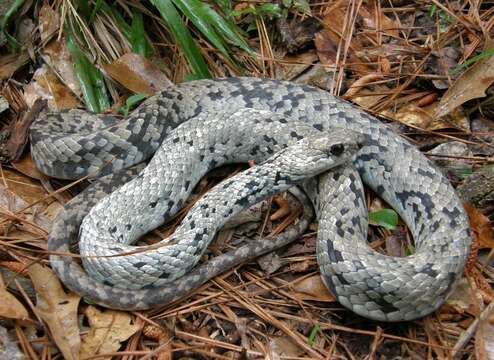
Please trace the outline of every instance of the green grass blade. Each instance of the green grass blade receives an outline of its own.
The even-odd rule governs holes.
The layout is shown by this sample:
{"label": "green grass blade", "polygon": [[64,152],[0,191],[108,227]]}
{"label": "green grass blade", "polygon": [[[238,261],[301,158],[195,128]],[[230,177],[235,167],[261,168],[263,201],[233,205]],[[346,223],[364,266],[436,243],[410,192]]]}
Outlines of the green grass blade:
{"label": "green grass blade", "polygon": [[90,19],[90,15],[91,13],[89,5],[89,1],[83,0],[78,0],[77,3],[78,7],[77,7],[79,15],[80,14],[82,14],[82,16],[85,20],[89,20]]}
{"label": "green grass blade", "polygon": [[144,25],[142,13],[135,11],[134,10],[133,15],[131,29],[131,35],[130,40],[132,47],[133,52],[141,55],[146,56],[146,43]]}
{"label": "green grass blade", "polygon": [[169,29],[176,42],[180,47],[192,68],[195,77],[200,78],[207,78],[211,77],[205,61],[189,31],[183,22],[177,10],[170,0],[151,0],[152,4],[157,8]]}
{"label": "green grass blade", "polygon": [[197,0],[172,0],[175,5],[195,26],[206,38],[214,46],[225,56],[231,61],[226,45],[222,39],[211,24],[210,18],[207,13],[208,6]]}
{"label": "green grass blade", "polygon": [[311,330],[307,340],[308,344],[308,345],[312,347],[313,343],[314,343],[315,337],[320,330],[320,326],[317,322]]}
{"label": "green grass blade", "polygon": [[110,15],[115,21],[120,30],[126,38],[130,41],[132,35],[131,34],[132,32],[131,27],[125,20],[121,14],[112,7],[111,7],[103,0],[101,3],[102,12],[103,11]]}
{"label": "green grass blade", "polygon": [[103,1],[101,0],[97,0],[94,6],[92,11],[88,22],[91,24],[92,24],[97,13],[102,9],[103,5]]}
{"label": "green grass blade", "polygon": [[218,30],[229,40],[235,45],[248,53],[249,55],[254,56],[256,55],[254,51],[250,48],[244,40],[238,33],[236,26],[232,25],[231,23],[220,16],[217,12],[212,9],[208,7],[208,9],[206,13],[208,17],[210,23],[214,23]]}
{"label": "green grass blade", "polygon": [[70,31],[66,31],[67,35],[67,46],[73,61],[76,74],[79,80],[82,94],[87,108],[91,111],[96,112],[100,112],[110,106],[105,84],[101,73],[87,58],[81,50],[76,44]]}
{"label": "green grass blade", "polygon": [[125,116],[127,116],[131,109],[135,107],[147,97],[145,94],[134,94],[127,99],[125,105],[121,107],[118,111],[120,113],[124,115]]}
{"label": "green grass blade", "polygon": [[25,0],[17,0],[13,2],[0,19],[0,31],[5,35],[5,39],[7,39],[9,45],[14,51],[19,49],[20,45],[14,37],[7,33],[6,27],[8,26],[12,17],[14,16],[24,3]]}
{"label": "green grass blade", "polygon": [[462,64],[457,65],[449,71],[450,75],[456,75],[471,65],[484,58],[494,56],[494,48],[490,48],[483,51],[479,54],[470,58]]}
{"label": "green grass blade", "polygon": [[5,27],[9,24],[10,20],[20,8],[23,4],[25,0],[15,0],[6,11],[0,20],[0,30],[5,30]]}

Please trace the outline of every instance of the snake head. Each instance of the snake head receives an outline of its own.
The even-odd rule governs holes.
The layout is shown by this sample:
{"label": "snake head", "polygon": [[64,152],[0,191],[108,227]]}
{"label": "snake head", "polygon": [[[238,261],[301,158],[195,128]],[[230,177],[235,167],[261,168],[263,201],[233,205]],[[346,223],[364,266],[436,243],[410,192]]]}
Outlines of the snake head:
{"label": "snake head", "polygon": [[284,149],[270,159],[281,169],[280,176],[289,179],[294,182],[298,182],[317,175],[330,169],[346,163],[351,162],[364,143],[364,135],[352,131],[347,130],[343,131],[336,131],[332,133],[323,133],[307,137]]}

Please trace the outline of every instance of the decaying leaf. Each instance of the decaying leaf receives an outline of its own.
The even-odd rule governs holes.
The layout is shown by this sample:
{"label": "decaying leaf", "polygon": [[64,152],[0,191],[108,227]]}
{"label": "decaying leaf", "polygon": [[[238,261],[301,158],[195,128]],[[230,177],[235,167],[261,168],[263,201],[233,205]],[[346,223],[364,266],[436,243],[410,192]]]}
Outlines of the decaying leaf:
{"label": "decaying leaf", "polygon": [[29,59],[29,56],[27,52],[23,52],[19,54],[11,54],[0,56],[0,80],[4,80],[10,78],[16,71],[27,63]]}
{"label": "decaying leaf", "polygon": [[375,2],[371,1],[368,5],[369,9],[367,9],[366,5],[359,7],[359,13],[362,17],[363,21],[367,28],[373,29],[377,29],[381,32],[390,36],[394,38],[399,38],[399,33],[397,29],[400,28],[400,24],[387,16],[383,12],[376,9]]}
{"label": "decaying leaf", "polygon": [[7,142],[2,148],[2,152],[6,154],[11,161],[17,161],[21,156],[28,140],[29,129],[34,120],[38,117],[42,110],[45,108],[46,102],[42,100],[38,100],[33,103],[31,108],[23,114],[24,115],[10,124],[10,136]]}
{"label": "decaying leaf", "polygon": [[22,304],[22,303],[18,301],[16,297],[9,292],[8,292],[6,287],[0,274],[0,317],[13,319],[24,320],[29,318],[28,312]]}
{"label": "decaying leaf", "polygon": [[311,64],[316,63],[318,58],[317,54],[314,50],[310,50],[299,54],[287,56],[285,57],[283,62],[276,62],[275,65],[276,71],[275,71],[277,79],[293,79],[299,76],[311,66]]}
{"label": "decaying leaf", "polygon": [[155,65],[141,55],[131,53],[127,53],[122,56],[111,64],[104,66],[105,69],[111,77],[127,88],[136,93],[140,93],[148,95],[152,95],[161,89],[168,87],[172,85],[171,81],[167,78],[165,74],[158,69]]}
{"label": "decaying leaf", "polygon": [[43,48],[41,55],[43,59],[67,87],[69,87],[76,96],[81,97],[81,93],[80,84],[75,73],[73,62],[65,42],[65,39],[61,38],[62,39],[51,41],[48,45]]}
{"label": "decaying leaf", "polygon": [[[133,323],[132,317],[126,312],[109,310],[101,311],[90,305],[86,310],[85,313],[88,318],[90,326],[90,332],[83,338],[80,353],[81,358],[91,357],[97,355],[114,352],[120,348],[122,342],[126,340],[139,330],[139,326]],[[105,357],[97,357],[101,359],[111,359],[112,355]]]}
{"label": "decaying leaf", "polygon": [[479,324],[475,338],[475,347],[476,359],[487,360],[494,359],[494,311],[490,311],[490,312],[479,318]]}
{"label": "decaying leaf", "polygon": [[16,170],[25,175],[33,179],[40,180],[43,176],[43,174],[39,171],[34,163],[30,154],[29,153],[24,155],[19,159],[20,160],[12,164],[12,165]]}
{"label": "decaying leaf", "polygon": [[[457,79],[455,83],[448,89],[442,98],[438,107],[435,113],[436,117],[441,117],[449,113],[469,100],[486,96],[485,91],[494,81],[494,56],[489,56],[481,59],[477,62]],[[494,44],[491,42],[485,49],[493,48]]]}
{"label": "decaying leaf", "polygon": [[494,249],[494,234],[492,229],[492,225],[488,217],[484,215],[477,209],[473,205],[466,203],[464,207],[469,217],[470,224],[472,232],[479,242],[479,248],[485,248]]}
{"label": "decaying leaf", "polygon": [[304,279],[292,285],[291,288],[295,293],[293,294],[300,300],[312,300],[316,301],[333,302],[337,300],[328,290],[322,281],[320,276],[321,275],[317,274]]}
{"label": "decaying leaf", "polygon": [[461,130],[469,132],[470,128],[469,119],[460,108],[450,112],[447,117],[440,118],[435,115],[437,108],[439,104],[436,102],[423,108],[411,103],[400,108],[396,113],[386,110],[381,114],[383,115],[392,118],[404,124],[430,131],[455,128]]}
{"label": "decaying leaf", "polygon": [[[9,214],[13,214],[22,210],[34,202],[44,198],[45,194],[43,189],[33,181],[23,175],[13,171],[6,169],[3,172],[9,188],[0,184],[0,205],[6,218]],[[45,217],[46,203],[40,202],[16,215],[16,219],[24,219],[28,222],[23,224],[25,229],[32,234],[39,234],[45,237],[51,227],[51,220]],[[16,229],[9,229],[9,236],[17,236],[20,238],[29,238],[33,236],[20,230],[18,234]],[[4,223],[0,228],[2,229],[9,223]],[[10,189],[15,187],[15,193]],[[30,223],[35,224],[36,227],[31,226]],[[46,241],[42,243],[46,246]]]}
{"label": "decaying leaf", "polygon": [[281,356],[290,357],[299,357],[304,354],[304,350],[294,342],[288,337],[276,337],[270,341],[270,346],[274,356],[271,358],[280,358]]}
{"label": "decaying leaf", "polygon": [[48,103],[48,108],[52,111],[60,111],[75,108],[81,104],[68,87],[61,83],[57,76],[45,65],[37,69],[31,82],[25,86],[24,96],[26,103],[31,107],[37,99],[45,99]]}
{"label": "decaying leaf", "polygon": [[447,300],[447,304],[457,309],[460,313],[464,312],[468,312],[473,314],[477,314],[477,303],[474,292],[467,279],[463,278],[459,280],[458,284],[455,288],[452,293]]}
{"label": "decaying leaf", "polygon": [[66,359],[79,359],[80,339],[77,311],[80,297],[73,293],[65,293],[56,275],[49,269],[38,264],[32,264],[29,269],[29,275],[35,287],[37,300],[36,305],[34,309],[37,315],[45,321],[51,333],[52,338]]}
{"label": "decaying leaf", "polygon": [[40,7],[39,14],[39,29],[41,41],[44,43],[49,39],[59,30],[60,22],[60,17],[58,12],[53,9],[45,2],[41,8]]}

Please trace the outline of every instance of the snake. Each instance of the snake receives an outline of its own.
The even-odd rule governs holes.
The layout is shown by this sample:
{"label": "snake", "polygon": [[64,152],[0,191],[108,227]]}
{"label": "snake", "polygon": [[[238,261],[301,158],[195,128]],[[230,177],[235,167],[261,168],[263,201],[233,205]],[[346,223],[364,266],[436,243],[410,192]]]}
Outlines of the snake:
{"label": "snake", "polygon": [[[167,304],[196,283],[204,283],[205,274],[195,266],[219,224],[204,225],[209,220],[237,212],[258,200],[262,194],[273,193],[276,181],[292,185],[298,182],[313,206],[318,223],[316,255],[323,282],[343,306],[362,316],[379,321],[405,321],[426,316],[440,307],[451,293],[461,276],[472,243],[469,223],[461,202],[447,178],[420,151],[385,124],[355,106],[320,89],[287,81],[244,77],[231,77],[190,81],[169,87],[150,97],[124,119],[78,110],[45,114],[33,123],[30,134],[32,156],[38,168],[49,176],[65,179],[78,179],[96,174],[100,177],[92,186],[69,202],[54,222],[48,238],[51,266],[67,287],[101,305],[121,309],[141,310]],[[130,246],[141,236],[178,212],[197,183],[209,170],[228,163],[251,161],[267,164],[305,139],[319,139],[320,134],[328,142],[334,135],[339,141],[337,149],[345,151],[356,143],[362,144],[347,166],[340,166],[316,176],[309,174],[293,181],[274,172],[274,182],[249,177],[218,184],[216,195],[199,203],[193,212],[203,220],[197,222],[191,214],[185,218],[186,226],[171,238],[171,244],[136,247]],[[367,242],[368,218],[363,183],[370,188],[400,215],[414,239],[415,252],[407,257],[391,257],[373,250]],[[210,262],[209,273],[222,272],[226,263],[232,264],[258,253],[248,246],[224,260]],[[84,270],[73,257],[63,255],[79,248]],[[140,171],[124,170],[151,159],[147,167]],[[302,156],[286,161],[293,166],[308,161]],[[253,247],[268,247],[256,242]],[[289,235],[301,229],[295,226]],[[213,216],[215,211],[220,211],[222,216]],[[299,226],[307,225],[306,217]]]}

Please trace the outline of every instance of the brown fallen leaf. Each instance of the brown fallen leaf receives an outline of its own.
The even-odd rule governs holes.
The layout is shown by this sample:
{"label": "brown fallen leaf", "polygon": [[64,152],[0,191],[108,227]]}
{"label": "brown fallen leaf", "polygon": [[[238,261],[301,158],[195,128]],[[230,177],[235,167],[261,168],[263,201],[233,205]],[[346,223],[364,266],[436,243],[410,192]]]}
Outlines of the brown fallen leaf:
{"label": "brown fallen leaf", "polygon": [[27,143],[29,128],[33,122],[39,115],[46,105],[46,102],[42,100],[37,100],[28,111],[23,114],[23,116],[10,124],[10,136],[4,147],[2,149],[11,161],[16,161],[20,158]]}
{"label": "brown fallen leaf", "polygon": [[[388,86],[382,85],[374,85],[372,90],[366,88],[358,87],[358,82],[355,87],[353,83],[349,90],[348,94],[345,94],[345,98],[353,102],[358,105],[365,110],[370,110],[378,104],[382,102],[382,100],[386,98],[386,94],[389,90]],[[352,94],[354,88],[357,90],[355,94]]]}
{"label": "brown fallen leaf", "polygon": [[[336,57],[339,47],[342,51],[346,47],[345,42],[350,41],[348,48],[348,52],[345,54],[347,63],[346,68],[351,69],[359,73],[368,73],[373,71],[355,54],[364,47],[360,36],[356,36],[348,37],[350,28],[346,22],[347,12],[352,12],[350,2],[345,2],[339,1],[327,8],[325,17],[322,20],[323,30],[316,33],[314,41],[318,54],[322,64],[332,67],[336,64]],[[342,59],[342,53],[339,54],[340,62]]]}
{"label": "brown fallen leaf", "polygon": [[20,320],[24,320],[29,319],[29,315],[27,311],[22,303],[18,301],[16,297],[6,290],[7,288],[4,283],[1,274],[0,277],[0,318],[7,318]]}
{"label": "brown fallen leaf", "polygon": [[38,316],[44,320],[50,330],[51,336],[66,360],[79,359],[80,341],[80,334],[78,324],[78,316],[77,311],[80,297],[73,293],[65,293],[56,275],[48,268],[38,264],[32,264],[29,269],[29,275],[35,287],[37,300],[34,310]]}
{"label": "brown fallen leaf", "polygon": [[16,170],[25,175],[33,179],[40,180],[43,176],[43,174],[39,171],[34,163],[30,153],[27,153],[22,156],[17,162],[12,163],[12,165]]}
{"label": "brown fallen leaf", "polygon": [[[156,360],[169,360],[173,359],[172,344],[171,340],[172,336],[171,332],[164,328],[160,328],[154,325],[147,324],[143,329],[142,333],[147,337],[157,341],[160,348],[159,354],[156,354]],[[208,336],[209,334],[204,335]]]}
{"label": "brown fallen leaf", "polygon": [[[46,202],[39,202],[24,210],[29,205],[45,197],[44,191],[38,184],[23,175],[5,168],[4,173],[4,178],[10,187],[16,189],[15,193],[11,190],[0,184],[0,211],[3,218],[10,218],[22,226],[22,229],[29,231],[27,232],[10,228],[8,235],[24,239],[29,243],[27,239],[32,238],[32,234],[37,234],[41,236],[46,236],[50,229],[52,221],[44,215],[46,208]],[[42,246],[46,250],[46,241],[40,242],[38,241],[36,247]],[[0,230],[4,231],[5,227],[9,227],[10,221],[0,226]]]}
{"label": "brown fallen leaf", "polygon": [[489,360],[494,359],[494,311],[491,310],[489,313],[480,315],[479,324],[476,334],[475,339],[475,351],[476,359],[483,360]]}
{"label": "brown fallen leaf", "polygon": [[27,265],[23,263],[18,261],[0,261],[0,267],[2,267],[9,270],[14,273],[21,276],[22,277],[28,277],[28,270]]}
{"label": "brown fallen leaf", "polygon": [[382,115],[393,119],[409,126],[431,131],[454,128],[468,132],[470,131],[470,123],[468,118],[461,109],[456,109],[448,114],[448,116],[441,118],[435,116],[436,110],[439,104],[436,102],[430,105],[422,107],[412,103],[406,105],[400,108],[398,111],[394,113],[388,110],[383,111]]}
{"label": "brown fallen leaf", "polygon": [[346,99],[350,99],[356,95],[361,89],[369,83],[379,80],[381,80],[383,76],[381,73],[371,73],[366,75],[365,75],[354,82],[349,86],[349,88],[343,97]]}
{"label": "brown fallen leaf", "polygon": [[173,85],[163,72],[162,72],[151,62],[139,54],[127,53],[112,63],[104,66],[105,71],[114,79],[130,90],[136,93],[140,93],[148,95],[152,95],[157,92],[157,91]]}
{"label": "brown fallen leaf", "polygon": [[[488,56],[478,61],[470,68],[464,72],[446,92],[443,96],[435,113],[436,118],[444,116],[469,100],[486,96],[485,92],[490,85],[494,82],[494,56]],[[489,40],[486,44],[485,50],[494,50],[494,42]]]}
{"label": "brown fallen leaf", "polygon": [[[121,347],[121,343],[126,340],[140,329],[139,325],[134,324],[132,318],[129,313],[125,312],[112,310],[100,311],[93,306],[89,306],[84,313],[88,318],[90,326],[90,331],[82,340],[80,351],[80,358],[87,358],[102,354],[115,352]],[[98,356],[99,359],[111,359],[113,356]]]}
{"label": "brown fallen leaf", "polygon": [[270,356],[266,358],[281,358],[281,356],[288,357],[294,357],[294,358],[302,356],[304,354],[304,350],[294,342],[288,337],[284,336],[280,336],[273,339],[269,343],[271,350],[276,356]]}
{"label": "brown fallen leaf", "polygon": [[465,209],[469,218],[471,229],[474,235],[477,239],[479,243],[479,247],[482,248],[494,249],[494,234],[491,223],[488,217],[484,215],[477,209],[472,205],[467,203],[463,205]]}
{"label": "brown fallen leaf", "polygon": [[271,213],[270,219],[271,221],[275,221],[285,217],[286,216],[291,213],[292,209],[290,207],[289,201],[281,196],[274,196],[273,200],[279,208],[279,209],[272,214]]}
{"label": "brown fallen leaf", "polygon": [[59,39],[50,41],[42,50],[41,55],[43,59],[48,65],[52,71],[56,73],[59,78],[77,97],[82,97],[81,92],[80,85],[75,72],[72,58],[67,48],[64,37]]}
{"label": "brown fallen leaf", "polygon": [[[381,32],[394,38],[399,38],[399,31],[400,25],[397,21],[393,20],[387,16],[380,9],[376,9],[376,3],[372,0],[368,5],[364,5],[359,8],[359,15],[363,17],[363,22],[366,28],[379,30]],[[369,32],[368,36],[372,36],[372,32]],[[370,7],[368,10],[366,6]],[[377,31],[376,34],[377,37]]]}
{"label": "brown fallen leaf", "polygon": [[294,291],[294,295],[297,299],[302,300],[312,300],[316,301],[333,302],[337,300],[328,290],[322,281],[320,275],[318,274],[306,278],[291,285],[291,289]]}
{"label": "brown fallen leaf", "polygon": [[9,169],[4,169],[2,183],[6,183],[7,187],[1,186],[2,190],[10,191],[14,197],[22,199],[24,204],[17,207],[10,207],[6,201],[0,201],[0,205],[5,205],[10,211],[17,211],[28,204],[39,201],[47,195],[39,182],[16,171]]}
{"label": "brown fallen leaf", "polygon": [[79,101],[73,94],[71,89],[67,86],[61,83],[58,77],[45,65],[37,69],[32,80],[24,89],[24,97],[28,105],[32,106],[36,100],[41,99],[47,100],[48,108],[52,111],[59,111],[76,108],[80,105]]}
{"label": "brown fallen leaf", "polygon": [[283,61],[277,62],[274,65],[276,70],[275,73],[276,79],[284,80],[286,79],[290,80],[296,78],[310,68],[312,64],[317,62],[318,56],[314,50],[309,50],[299,54],[284,56]]}
{"label": "brown fallen leaf", "polygon": [[468,279],[464,278],[459,280],[457,285],[451,294],[447,299],[446,303],[456,309],[460,313],[467,312],[471,314],[477,314],[477,300],[474,291],[470,285]]}
{"label": "brown fallen leaf", "polygon": [[5,80],[9,78],[19,69],[23,66],[29,61],[29,54],[25,51],[19,54],[11,54],[0,56],[0,80]]}
{"label": "brown fallen leaf", "polygon": [[42,43],[47,43],[45,42],[58,32],[60,24],[60,17],[58,12],[56,11],[45,2],[41,8],[40,7],[38,18],[40,36]]}

